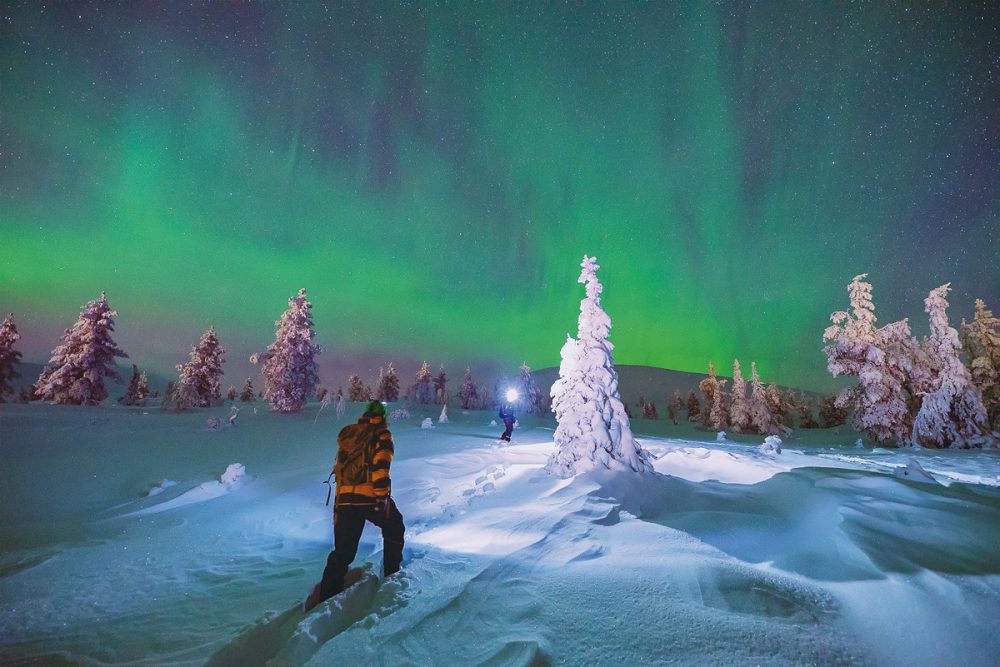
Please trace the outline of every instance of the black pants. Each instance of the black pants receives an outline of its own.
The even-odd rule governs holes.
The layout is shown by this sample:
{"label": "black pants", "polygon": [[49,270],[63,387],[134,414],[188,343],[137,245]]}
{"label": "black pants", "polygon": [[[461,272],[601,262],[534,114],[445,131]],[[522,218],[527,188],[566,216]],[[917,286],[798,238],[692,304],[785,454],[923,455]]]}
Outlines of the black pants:
{"label": "black pants", "polygon": [[404,528],[403,517],[390,497],[388,511],[377,511],[373,506],[351,506],[335,507],[334,516],[334,549],[329,555],[320,585],[321,599],[326,600],[344,589],[344,577],[356,556],[359,543],[366,520],[381,528],[383,539],[384,576],[387,577],[400,569],[404,540]]}
{"label": "black pants", "polygon": [[514,426],[514,420],[508,420],[504,419],[505,430],[501,436],[500,440],[510,441]]}

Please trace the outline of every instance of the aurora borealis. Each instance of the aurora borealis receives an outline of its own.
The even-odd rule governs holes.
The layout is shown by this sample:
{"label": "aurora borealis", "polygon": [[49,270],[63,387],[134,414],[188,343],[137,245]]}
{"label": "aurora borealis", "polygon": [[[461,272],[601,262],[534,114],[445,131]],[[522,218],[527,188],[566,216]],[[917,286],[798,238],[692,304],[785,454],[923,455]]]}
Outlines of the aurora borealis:
{"label": "aurora borealis", "polygon": [[466,364],[554,366],[584,291],[576,282],[583,253],[598,256],[617,362],[702,372],[711,358],[721,370],[734,357],[756,359],[766,380],[812,388],[829,387],[820,340],[830,312],[847,307],[846,285],[855,274],[869,271],[881,322],[910,317],[916,334],[927,333],[922,301],[932,287],[951,281],[951,322],[971,316],[975,296],[1000,310],[1000,11],[994,3],[870,3],[287,3],[23,3],[0,9],[0,311],[16,313],[25,360],[43,361],[82,304],[106,289],[118,316],[116,339],[138,365],[168,373],[209,325],[215,325],[235,367],[225,381],[238,382],[250,351],[264,349],[289,296],[306,286],[333,386],[358,363],[444,361],[454,378]]}

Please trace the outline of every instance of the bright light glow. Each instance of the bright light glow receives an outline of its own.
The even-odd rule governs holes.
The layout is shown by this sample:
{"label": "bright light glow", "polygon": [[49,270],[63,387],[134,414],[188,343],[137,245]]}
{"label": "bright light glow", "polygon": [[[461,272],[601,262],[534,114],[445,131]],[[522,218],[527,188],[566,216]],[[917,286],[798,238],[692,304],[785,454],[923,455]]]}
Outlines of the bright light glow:
{"label": "bright light glow", "polygon": [[518,396],[518,392],[513,389],[508,389],[506,392],[506,398],[507,402],[513,402],[517,400]]}

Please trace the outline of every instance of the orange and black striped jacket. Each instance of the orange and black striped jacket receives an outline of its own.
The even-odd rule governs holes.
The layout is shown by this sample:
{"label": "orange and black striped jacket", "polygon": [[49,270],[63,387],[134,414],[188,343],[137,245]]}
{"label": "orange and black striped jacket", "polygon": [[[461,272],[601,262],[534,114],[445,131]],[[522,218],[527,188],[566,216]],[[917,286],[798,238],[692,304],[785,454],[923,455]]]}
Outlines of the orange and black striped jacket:
{"label": "orange and black striped jacket", "polygon": [[352,424],[343,428],[338,435],[338,463],[343,464],[357,448],[372,445],[373,450],[370,468],[370,481],[361,484],[351,485],[337,483],[336,487],[335,506],[374,506],[378,500],[389,497],[391,493],[391,482],[389,474],[390,465],[394,452],[394,446],[391,434],[387,428],[383,417],[367,413],[362,415],[357,424]]}

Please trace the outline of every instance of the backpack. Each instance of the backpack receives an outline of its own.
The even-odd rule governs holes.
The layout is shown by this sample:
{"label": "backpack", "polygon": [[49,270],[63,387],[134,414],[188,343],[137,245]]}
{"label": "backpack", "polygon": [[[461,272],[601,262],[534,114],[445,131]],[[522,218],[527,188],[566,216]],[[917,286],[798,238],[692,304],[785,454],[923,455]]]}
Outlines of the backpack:
{"label": "backpack", "polygon": [[[361,433],[357,433],[358,429],[351,427],[361,425],[352,425],[344,428],[338,438],[338,452],[335,465],[325,483],[329,486],[326,503],[328,506],[332,490],[329,479],[334,478],[336,484],[355,486],[371,482],[371,470],[375,447],[378,441],[379,429],[363,429]],[[347,449],[345,445],[350,441],[354,441],[355,446],[347,451],[346,457],[341,461],[340,450]],[[366,438],[362,444],[356,444],[362,438]],[[363,430],[371,430],[367,434]]]}

